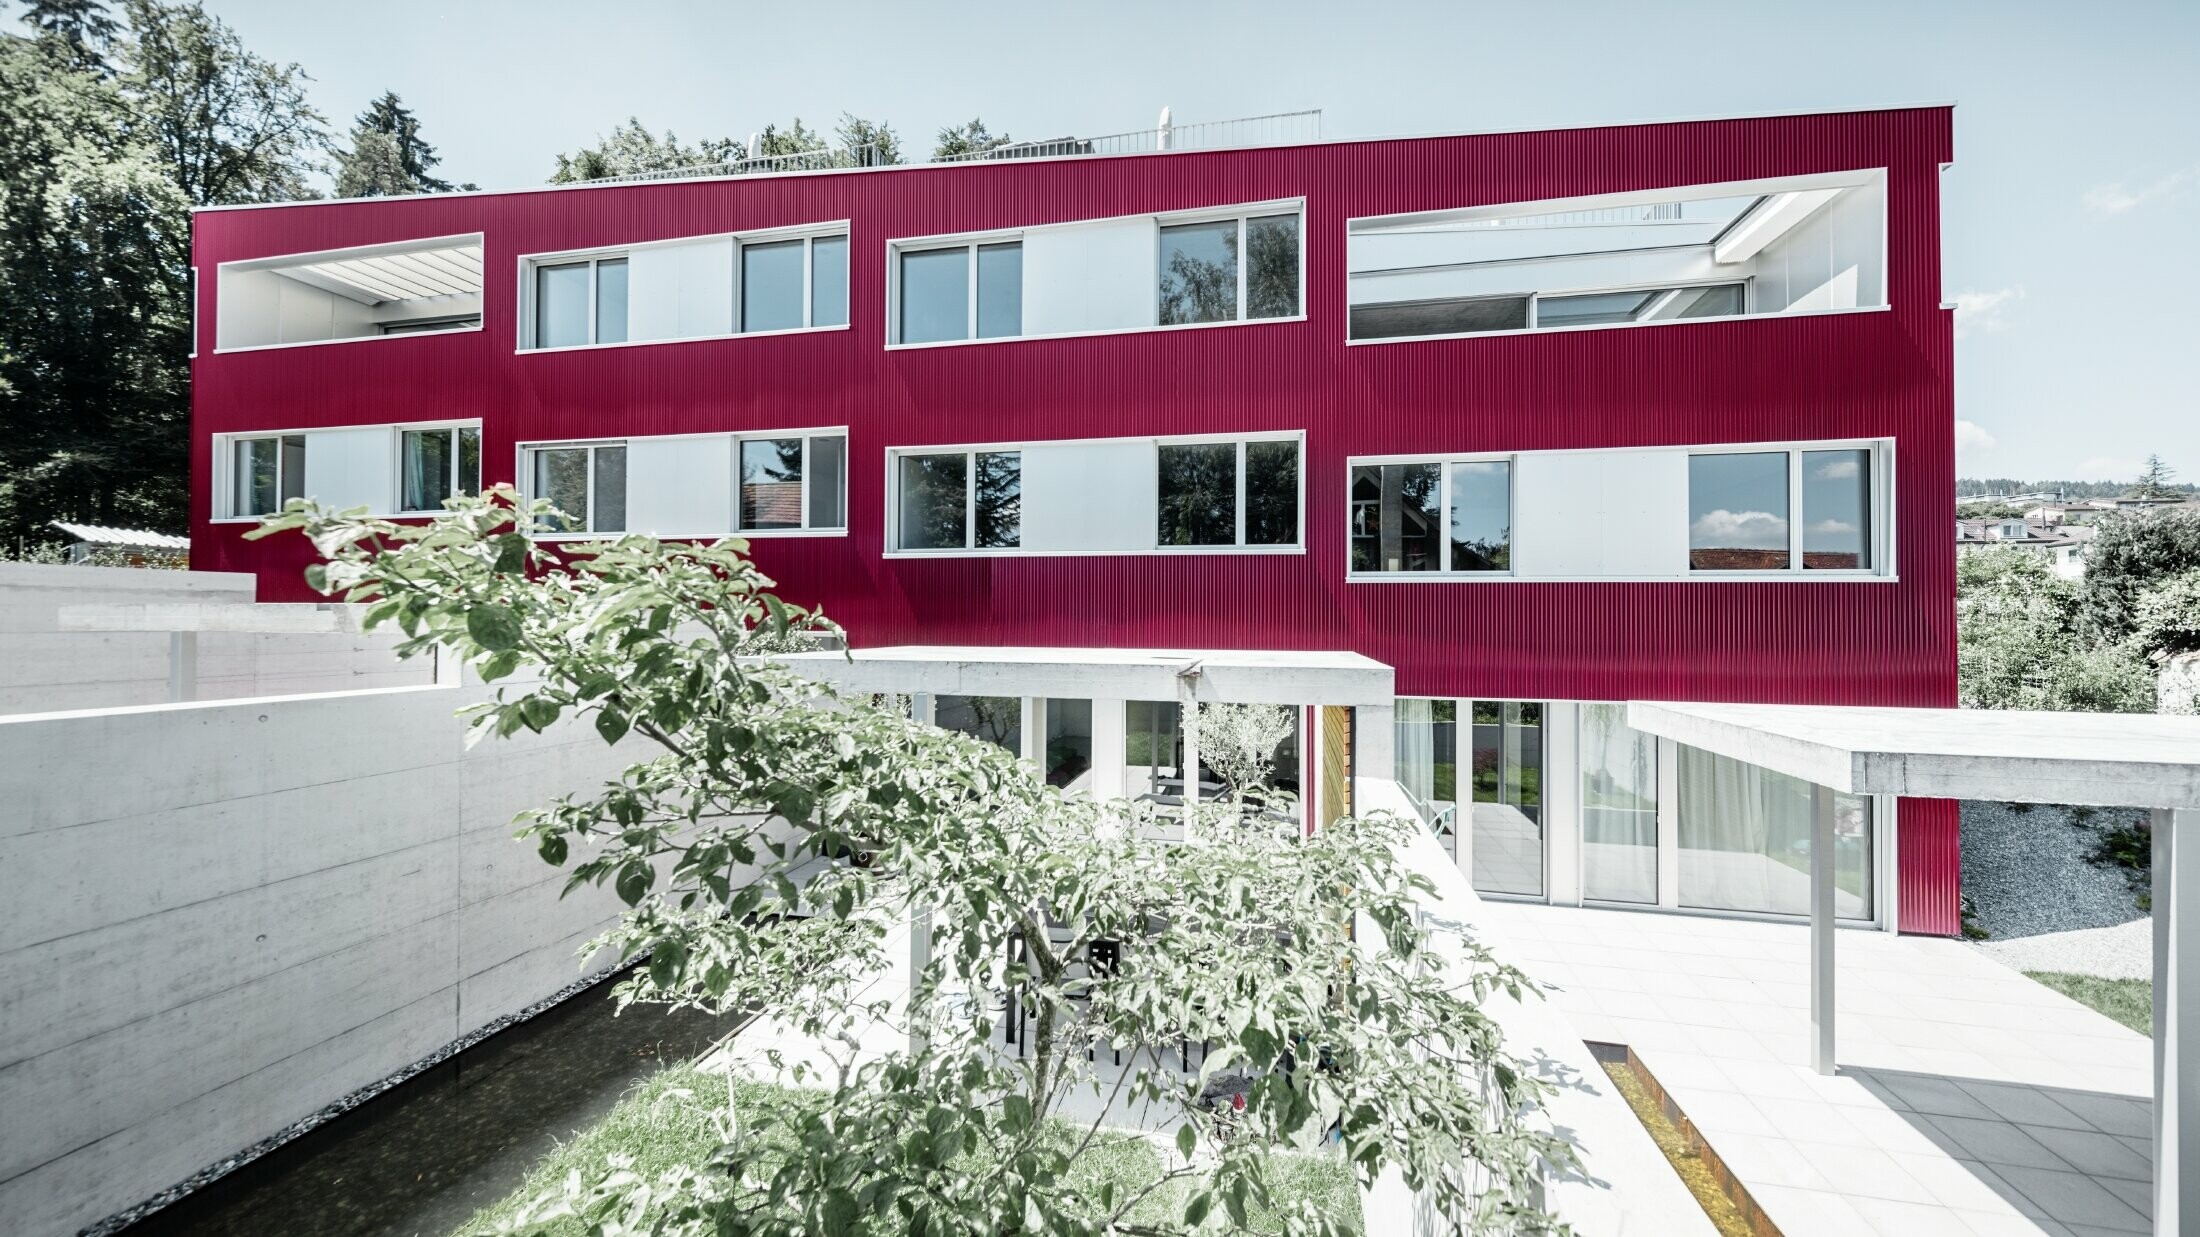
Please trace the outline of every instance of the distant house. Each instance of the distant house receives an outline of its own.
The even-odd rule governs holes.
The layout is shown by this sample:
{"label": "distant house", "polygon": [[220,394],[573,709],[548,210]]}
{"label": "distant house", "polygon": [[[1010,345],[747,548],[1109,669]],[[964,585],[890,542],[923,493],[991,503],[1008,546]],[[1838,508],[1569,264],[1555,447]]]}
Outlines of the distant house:
{"label": "distant house", "polygon": [[1956,522],[1957,553],[1996,548],[2017,548],[2037,553],[2047,558],[2058,576],[2070,579],[2082,577],[2084,570],[2084,547],[2096,534],[2096,528],[2042,518],[2033,518],[2029,512],[2026,518],[1959,518]]}

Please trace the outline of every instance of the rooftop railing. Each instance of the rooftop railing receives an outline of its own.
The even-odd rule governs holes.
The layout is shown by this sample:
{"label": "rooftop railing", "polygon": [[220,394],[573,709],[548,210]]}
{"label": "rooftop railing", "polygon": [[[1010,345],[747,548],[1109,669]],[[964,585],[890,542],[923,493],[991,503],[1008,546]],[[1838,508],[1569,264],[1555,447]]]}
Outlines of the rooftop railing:
{"label": "rooftop railing", "polygon": [[[1166,111],[1155,127],[1086,138],[1072,136],[1020,142],[1002,142],[988,147],[921,161],[932,164],[1090,155],[1103,155],[1277,145],[1320,140],[1322,110],[1309,110],[1181,125],[1172,124]],[[629,173],[593,179],[583,183],[598,184],[776,173],[868,168],[890,166],[885,154],[875,143],[855,146],[824,148]]]}

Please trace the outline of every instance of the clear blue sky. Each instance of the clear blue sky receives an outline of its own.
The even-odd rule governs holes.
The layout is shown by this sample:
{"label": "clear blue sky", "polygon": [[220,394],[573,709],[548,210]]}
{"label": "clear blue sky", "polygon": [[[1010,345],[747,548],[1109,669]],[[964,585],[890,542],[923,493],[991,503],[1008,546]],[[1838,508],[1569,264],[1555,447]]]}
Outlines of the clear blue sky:
{"label": "clear blue sky", "polygon": [[685,138],[746,134],[797,115],[823,129],[843,110],[890,121],[921,152],[939,127],[975,116],[1019,136],[1108,133],[1148,126],[1165,103],[1180,122],[1322,107],[1327,136],[1368,136],[1956,100],[1957,161],[1944,180],[1945,295],[1960,302],[1957,413],[1966,475],[2126,479],[2150,450],[2200,481],[2200,3],[1688,3],[1683,0],[1559,4],[1177,3],[1132,4],[668,3],[547,0],[342,5],[281,0],[206,0],[261,54],[304,66],[318,106],[344,126],[379,91],[394,88],[419,115],[449,178],[493,188],[541,183],[555,159],[630,115]]}

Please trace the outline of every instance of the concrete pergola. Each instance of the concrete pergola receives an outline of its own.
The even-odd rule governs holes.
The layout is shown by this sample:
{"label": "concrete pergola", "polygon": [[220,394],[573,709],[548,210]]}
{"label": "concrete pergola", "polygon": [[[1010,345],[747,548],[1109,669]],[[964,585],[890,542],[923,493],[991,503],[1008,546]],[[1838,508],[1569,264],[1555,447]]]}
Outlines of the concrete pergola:
{"label": "concrete pergola", "polygon": [[198,688],[198,637],[200,633],[280,635],[355,633],[359,630],[353,606],[335,603],[159,603],[115,605],[77,605],[61,607],[57,614],[59,630],[66,632],[166,632],[170,643],[169,699],[178,702],[196,700]]}
{"label": "concrete pergola", "polygon": [[2152,911],[2154,935],[2154,1231],[2162,1237],[2180,1233],[2182,1216],[2200,1222],[2200,1040],[2185,1032],[2188,1019],[2200,1017],[2200,837],[2177,842],[2179,829],[2200,830],[2200,717],[1825,706],[1630,702],[1629,725],[1641,731],[1808,781],[1815,787],[1810,869],[1811,918],[1812,1065],[1822,1074],[1835,1072],[1834,792],[2152,809]]}

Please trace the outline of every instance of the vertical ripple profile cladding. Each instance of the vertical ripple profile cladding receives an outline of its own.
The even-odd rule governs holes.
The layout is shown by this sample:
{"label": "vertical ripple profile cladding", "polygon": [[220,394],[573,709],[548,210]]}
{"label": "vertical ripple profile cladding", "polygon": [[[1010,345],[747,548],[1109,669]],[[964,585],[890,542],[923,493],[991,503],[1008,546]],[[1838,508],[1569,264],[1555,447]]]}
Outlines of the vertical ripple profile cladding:
{"label": "vertical ripple profile cladding", "polygon": [[[1550,699],[1660,698],[1947,706],[1954,703],[1952,322],[1939,291],[1938,179],[1953,152],[1950,108],[1883,111],[612,186],[203,211],[195,216],[195,265],[477,231],[485,236],[484,330],[347,346],[214,353],[215,278],[202,278],[193,387],[193,566],[259,573],[264,598],[304,599],[302,539],[243,542],[241,525],[209,523],[212,434],[475,416],[483,419],[485,481],[511,481],[517,441],[567,437],[850,426],[848,536],[756,541],[755,557],[795,601],[823,605],[860,642],[1354,649],[1396,667],[1400,693]],[[1896,441],[1896,582],[1347,584],[1344,547],[1346,456],[1866,437]],[[1345,221],[1375,214],[1865,168],[1886,169],[1888,311],[1346,347]],[[1307,434],[1303,555],[885,559],[885,451],[895,445],[1299,429]],[[1304,321],[886,351],[886,247],[892,239],[1287,198],[1306,199]],[[850,325],[847,330],[540,354],[516,353],[519,255],[850,219]],[[1954,814],[1937,803],[1903,810],[1901,926],[1922,932],[1955,931]]]}

